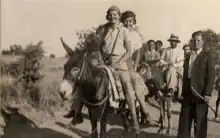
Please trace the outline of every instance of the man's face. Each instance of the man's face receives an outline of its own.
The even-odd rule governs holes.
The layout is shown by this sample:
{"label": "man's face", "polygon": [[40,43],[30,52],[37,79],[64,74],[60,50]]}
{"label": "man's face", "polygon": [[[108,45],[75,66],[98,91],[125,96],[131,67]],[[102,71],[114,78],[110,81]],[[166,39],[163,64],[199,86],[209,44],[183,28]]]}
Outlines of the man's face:
{"label": "man's face", "polygon": [[202,48],[204,43],[201,35],[197,35],[197,37],[196,35],[194,39],[195,45],[195,50],[197,50],[201,48]]}
{"label": "man's face", "polygon": [[132,28],[134,24],[134,21],[132,17],[128,17],[130,18],[125,19],[123,23],[126,28]]}
{"label": "man's face", "polygon": [[184,49],[184,53],[186,54],[190,53],[190,47],[188,46],[187,45]]}
{"label": "man's face", "polygon": [[177,41],[170,41],[170,44],[172,48],[176,48],[178,43]]}

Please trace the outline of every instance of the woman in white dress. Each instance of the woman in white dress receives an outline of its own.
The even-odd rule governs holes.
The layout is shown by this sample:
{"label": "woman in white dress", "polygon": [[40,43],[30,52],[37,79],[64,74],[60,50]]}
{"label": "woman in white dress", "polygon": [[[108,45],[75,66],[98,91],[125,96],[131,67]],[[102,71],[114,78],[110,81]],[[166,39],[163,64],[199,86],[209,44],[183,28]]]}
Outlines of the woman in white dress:
{"label": "woman in white dress", "polygon": [[142,47],[143,39],[143,38],[136,24],[136,15],[131,11],[125,11],[122,15],[121,20],[126,28],[128,28],[130,34],[129,36],[131,41],[132,47],[132,51],[133,53],[131,58],[127,62],[129,68],[132,84],[134,88],[137,100],[138,100],[139,104],[140,104],[145,117],[146,122],[153,125],[156,125],[156,122],[152,121],[148,112],[147,109],[145,101],[145,95],[148,94],[148,90],[142,77],[136,72],[139,65],[140,55],[140,48]]}

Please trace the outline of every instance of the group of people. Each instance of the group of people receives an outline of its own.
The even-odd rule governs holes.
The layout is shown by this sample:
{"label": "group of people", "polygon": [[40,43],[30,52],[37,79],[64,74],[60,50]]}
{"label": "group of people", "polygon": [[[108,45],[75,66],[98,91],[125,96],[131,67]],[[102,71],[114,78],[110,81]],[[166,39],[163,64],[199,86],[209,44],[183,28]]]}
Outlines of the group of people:
{"label": "group of people", "polygon": [[[133,123],[133,127],[136,132],[139,132],[139,127],[136,114],[135,101],[133,94],[134,90],[137,99],[145,115],[146,121],[151,124],[155,123],[151,118],[146,108],[144,94],[147,89],[144,80],[142,77],[144,75],[137,71],[142,65],[146,64],[149,66],[157,65],[165,67],[165,83],[158,86],[159,87],[165,87],[167,92],[166,97],[172,97],[177,88],[180,93],[179,95],[182,99],[182,105],[179,125],[178,138],[190,138],[190,131],[192,120],[194,120],[196,127],[196,138],[206,138],[207,132],[207,121],[208,107],[206,103],[193,94],[196,93],[203,96],[207,103],[212,93],[212,89],[214,84],[215,72],[213,56],[211,51],[203,50],[204,43],[202,31],[198,31],[192,34],[193,42],[193,46],[185,45],[184,50],[177,44],[181,42],[178,37],[172,34],[168,40],[170,43],[170,48],[162,49],[163,42],[161,41],[148,40],[147,44],[144,44],[143,38],[136,23],[137,22],[135,13],[131,11],[126,11],[122,13],[117,6],[113,6],[108,9],[106,17],[108,22],[97,29],[97,34],[102,42],[101,43],[100,52],[105,63],[115,70],[119,76],[122,86],[123,84],[125,98],[128,104],[130,110]],[[69,118],[72,117],[79,118],[78,123],[82,123],[81,108],[77,108],[68,113],[65,117]]]}

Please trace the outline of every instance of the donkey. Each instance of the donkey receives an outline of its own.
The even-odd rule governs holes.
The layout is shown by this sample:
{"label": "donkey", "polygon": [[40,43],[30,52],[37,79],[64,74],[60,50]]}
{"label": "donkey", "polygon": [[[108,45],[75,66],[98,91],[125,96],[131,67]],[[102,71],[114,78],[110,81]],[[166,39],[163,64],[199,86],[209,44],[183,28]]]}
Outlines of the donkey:
{"label": "donkey", "polygon": [[[105,70],[101,70],[94,67],[91,62],[94,58],[92,55],[94,54],[94,51],[82,50],[76,48],[74,51],[64,42],[61,37],[61,41],[62,43],[64,48],[68,54],[69,55],[69,59],[67,61],[64,66],[64,71],[63,82],[60,84],[62,85],[65,83],[67,89],[63,90],[60,90],[60,93],[61,97],[65,99],[70,97],[74,89],[76,89],[72,87],[79,87],[80,89],[79,95],[81,95],[76,98],[81,98],[83,102],[86,106],[88,108],[90,123],[91,121],[92,133],[92,138],[98,138],[97,123],[100,119],[100,138],[104,138],[107,137],[106,127],[109,105],[109,92],[108,87],[109,83],[109,79]],[[128,131],[130,123],[129,123],[127,118],[125,114],[120,114],[122,119],[123,124],[125,131]],[[72,73],[73,70],[80,70],[77,77],[79,79],[75,79],[74,75]],[[97,85],[97,81],[101,82]],[[137,133],[136,136],[138,138],[139,136]]]}
{"label": "donkey", "polygon": [[[178,87],[177,90],[175,92],[176,95],[172,95],[172,96],[167,95],[168,90],[166,88],[165,78],[165,74],[166,68],[160,66],[159,62],[155,63],[157,64],[151,66],[151,67],[148,65],[144,65],[140,68],[140,72],[143,74],[145,74],[146,84],[148,87],[150,91],[149,97],[150,96],[155,96],[158,103],[159,103],[160,109],[160,115],[159,122],[160,126],[158,132],[158,134],[162,135],[163,134],[165,118],[165,113],[167,109],[168,127],[166,133],[166,135],[170,135],[170,131],[172,127],[172,121],[171,123],[172,117],[171,112],[173,99],[174,99],[177,94],[179,97]],[[179,87],[179,86],[180,85],[176,86]],[[145,75],[141,75],[143,76]]]}

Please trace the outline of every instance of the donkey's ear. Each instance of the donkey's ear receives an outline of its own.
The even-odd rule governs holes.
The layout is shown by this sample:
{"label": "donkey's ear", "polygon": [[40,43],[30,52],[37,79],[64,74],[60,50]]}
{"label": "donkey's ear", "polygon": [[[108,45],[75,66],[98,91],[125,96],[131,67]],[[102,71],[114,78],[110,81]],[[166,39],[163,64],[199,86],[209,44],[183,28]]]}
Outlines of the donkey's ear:
{"label": "donkey's ear", "polygon": [[68,54],[69,56],[73,54],[74,53],[72,49],[63,41],[62,37],[60,37],[61,42],[64,48]]}

